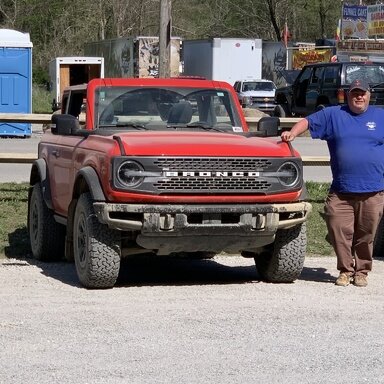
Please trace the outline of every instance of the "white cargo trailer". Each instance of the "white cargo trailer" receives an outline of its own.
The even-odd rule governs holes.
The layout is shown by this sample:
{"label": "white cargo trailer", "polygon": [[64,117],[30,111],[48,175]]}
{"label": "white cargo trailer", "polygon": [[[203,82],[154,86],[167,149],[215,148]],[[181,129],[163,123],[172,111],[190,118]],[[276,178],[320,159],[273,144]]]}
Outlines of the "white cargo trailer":
{"label": "white cargo trailer", "polygon": [[208,79],[225,81],[233,85],[235,81],[245,79],[260,79],[262,74],[262,39],[222,38],[214,38],[206,40],[184,40],[183,45],[184,75],[189,76],[201,76]]}
{"label": "white cargo trailer", "polygon": [[60,108],[62,94],[64,89],[69,86],[82,84],[88,82],[94,78],[104,78],[104,57],[98,57],[72,56],[74,57],[58,57],[50,61],[49,66],[50,86],[53,100],[52,101],[52,108],[55,110]]}

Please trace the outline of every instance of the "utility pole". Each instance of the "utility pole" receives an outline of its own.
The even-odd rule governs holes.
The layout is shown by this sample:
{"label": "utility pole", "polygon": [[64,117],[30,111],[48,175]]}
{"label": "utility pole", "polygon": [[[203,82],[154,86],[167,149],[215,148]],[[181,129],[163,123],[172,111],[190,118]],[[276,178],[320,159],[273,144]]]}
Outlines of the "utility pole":
{"label": "utility pole", "polygon": [[171,37],[171,0],[160,0],[160,22],[159,45],[159,78],[169,78],[171,73],[170,69]]}

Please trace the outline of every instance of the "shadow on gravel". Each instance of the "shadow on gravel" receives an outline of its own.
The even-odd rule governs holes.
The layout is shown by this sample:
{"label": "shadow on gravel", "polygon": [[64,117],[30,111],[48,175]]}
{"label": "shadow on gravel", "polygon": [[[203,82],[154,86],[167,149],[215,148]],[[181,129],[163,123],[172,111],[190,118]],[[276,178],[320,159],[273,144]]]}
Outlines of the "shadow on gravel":
{"label": "shadow on gravel", "polygon": [[315,282],[328,283],[334,283],[336,279],[336,277],[329,273],[326,268],[312,268],[304,267],[302,272],[299,278],[299,280]]}
{"label": "shadow on gravel", "polygon": [[251,283],[259,282],[258,274],[254,265],[246,266],[231,266],[220,264],[213,259],[205,260],[195,260],[179,258],[163,257],[156,256],[133,259],[126,259],[122,261],[118,280],[115,286],[135,286],[158,285],[193,285],[216,284],[234,284]]}
{"label": "shadow on gravel", "polygon": [[30,254],[30,246],[28,233],[26,226],[19,228],[8,234],[8,241],[9,245],[4,248],[4,252],[6,257],[11,258],[19,258],[24,256]]}
{"label": "shadow on gravel", "polygon": [[60,281],[65,284],[76,287],[82,287],[78,279],[74,263],[64,262],[66,261],[54,262],[44,262],[36,260],[32,258],[28,257],[23,259],[29,265],[35,266],[41,270],[41,274],[50,278]]}
{"label": "shadow on gravel", "polygon": [[[224,284],[232,284],[255,283],[260,282],[254,265],[246,266],[230,266],[221,264],[212,259],[208,260],[194,260],[166,257],[150,257],[126,259],[122,260],[118,279],[115,285],[116,288],[120,287],[141,286],[174,286],[197,285]],[[44,262],[36,260],[30,257],[13,257],[17,260],[4,261],[3,265],[34,266],[40,269],[43,275],[60,281],[64,284],[76,287],[82,287],[78,279],[74,263],[64,262]]]}
{"label": "shadow on gravel", "polygon": [[[213,259],[205,260],[197,260],[166,257],[146,256],[139,258],[134,258],[122,260],[118,279],[114,287],[163,286],[184,286],[222,284],[241,284],[262,282],[254,265],[228,265],[217,262]],[[62,262],[42,262],[29,257],[16,257],[16,261],[3,262],[5,264],[27,266],[35,266],[40,269],[43,275],[60,281],[64,284],[75,287],[82,287],[78,279],[74,263]],[[326,268],[312,268],[304,267],[298,280],[325,283],[334,283],[336,277],[329,273]]]}

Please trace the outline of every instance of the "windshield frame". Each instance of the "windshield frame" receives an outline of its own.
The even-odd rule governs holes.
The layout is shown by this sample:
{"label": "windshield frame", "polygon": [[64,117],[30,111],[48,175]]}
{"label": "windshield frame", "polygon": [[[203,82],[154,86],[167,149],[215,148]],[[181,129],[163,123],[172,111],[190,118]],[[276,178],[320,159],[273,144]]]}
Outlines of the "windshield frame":
{"label": "windshield frame", "polygon": [[[95,88],[93,110],[94,108],[94,129],[101,129],[105,125],[110,129],[111,125],[122,126],[124,125],[123,119],[127,124],[127,132],[130,125],[134,130],[138,130],[133,125],[144,125],[146,130],[166,129],[170,127],[167,123],[167,108],[182,101],[191,102],[193,111],[200,117],[205,113],[207,117],[211,116],[211,125],[221,124],[217,120],[218,116],[228,127],[228,132],[233,132],[246,131],[236,105],[236,102],[232,94],[228,89],[215,87],[168,86],[153,86],[155,85],[141,86],[133,85],[115,86],[101,85]],[[137,121],[129,121],[130,114],[125,108],[133,107],[134,102],[140,103],[140,98],[144,99],[144,95],[149,95],[145,111],[135,110],[141,113],[135,114],[138,119]],[[121,121],[107,121],[102,119],[107,107],[112,104],[115,109],[117,105],[121,105],[120,116]],[[206,98],[210,104],[204,112],[203,102]],[[180,122],[180,126],[187,127],[187,122]],[[191,123],[197,122],[195,115]],[[194,123],[191,128],[197,129],[197,128]],[[153,115],[149,114],[151,110],[152,107]],[[160,105],[164,109],[160,112]],[[154,103],[150,106],[150,102]]]}

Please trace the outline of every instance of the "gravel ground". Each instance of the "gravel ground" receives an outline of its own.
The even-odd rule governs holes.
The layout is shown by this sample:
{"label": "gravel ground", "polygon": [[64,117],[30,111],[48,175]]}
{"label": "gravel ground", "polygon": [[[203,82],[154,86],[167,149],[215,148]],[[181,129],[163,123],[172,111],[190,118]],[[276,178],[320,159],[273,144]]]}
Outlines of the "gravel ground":
{"label": "gravel ground", "polygon": [[354,383],[384,383],[384,335],[380,324],[384,324],[383,289],[384,261],[375,260],[368,287],[335,287],[334,281],[337,274],[335,257],[308,257],[301,278],[293,284],[271,284],[260,282],[252,260],[235,257],[221,256],[211,260],[200,261],[159,259],[124,262],[117,286],[110,290],[87,290],[79,287],[73,264],[59,263],[46,264],[30,260],[0,260],[0,383],[90,383],[94,384],[123,383],[221,383]]}

